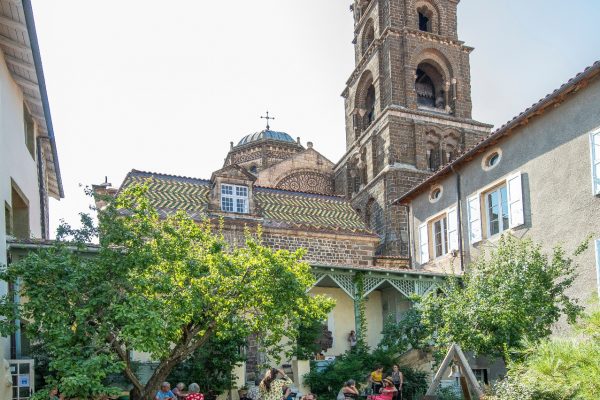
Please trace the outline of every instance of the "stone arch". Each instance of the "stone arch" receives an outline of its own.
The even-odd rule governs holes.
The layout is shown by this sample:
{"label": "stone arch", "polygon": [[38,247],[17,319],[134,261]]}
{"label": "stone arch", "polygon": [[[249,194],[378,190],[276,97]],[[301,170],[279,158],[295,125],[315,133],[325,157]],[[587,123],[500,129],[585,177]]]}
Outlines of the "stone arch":
{"label": "stone arch", "polygon": [[[436,34],[441,35],[441,25],[440,10],[436,2],[432,0],[417,0],[414,7],[416,14],[416,28],[422,31],[428,32]],[[423,25],[423,18],[428,19],[424,27]]]}
{"label": "stone arch", "polygon": [[450,162],[455,160],[461,150],[461,145],[460,141],[461,137],[460,133],[452,129],[444,131],[442,139],[445,155],[445,162]]}
{"label": "stone arch", "polygon": [[375,26],[372,18],[365,23],[363,30],[361,44],[361,55],[364,55],[368,49],[375,39]]}
{"label": "stone arch", "polygon": [[374,84],[373,74],[370,70],[366,70],[362,75],[358,83],[356,92],[355,101],[354,123],[356,138],[374,122],[376,115],[376,92]]}
{"label": "stone arch", "polygon": [[415,93],[418,106],[433,108],[446,111],[449,104],[449,91],[451,78],[453,74],[451,65],[447,58],[440,52],[434,49],[429,49],[420,53],[414,62],[415,80]]}
{"label": "stone arch", "polygon": [[334,194],[334,183],[332,177],[319,171],[313,170],[300,170],[302,171],[297,171],[285,176],[276,183],[275,187],[279,189],[324,194]]}

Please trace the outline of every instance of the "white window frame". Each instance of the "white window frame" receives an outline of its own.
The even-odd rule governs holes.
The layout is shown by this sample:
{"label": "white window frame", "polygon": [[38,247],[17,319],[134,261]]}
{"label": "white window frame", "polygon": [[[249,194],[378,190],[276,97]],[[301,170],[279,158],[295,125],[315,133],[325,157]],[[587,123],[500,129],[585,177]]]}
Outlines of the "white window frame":
{"label": "white window frame", "polygon": [[598,296],[600,301],[600,239],[599,239],[595,241],[595,249],[596,261],[597,281]]}
{"label": "white window frame", "polygon": [[[428,224],[431,234],[432,243],[433,257],[435,259],[445,256],[449,253],[448,238],[448,233],[447,229],[448,227],[447,218],[447,214],[445,213],[440,215],[436,218],[431,220]],[[437,254],[436,250],[438,244],[436,239],[435,224],[439,222],[441,226],[441,242],[442,250],[441,254]]]}
{"label": "white window frame", "polygon": [[592,191],[594,196],[600,196],[600,177],[597,171],[600,167],[600,127],[590,133],[590,142],[591,164],[592,187]]}
{"label": "white window frame", "polygon": [[[246,186],[221,183],[221,197],[220,201],[221,205],[221,211],[227,212],[245,214],[249,213],[249,188]],[[231,199],[232,203],[232,210],[227,210],[224,204],[224,199]],[[242,211],[239,211],[238,206],[238,201],[244,201],[244,207]],[[246,191],[246,195],[238,195],[238,189],[242,189]],[[224,188],[231,188],[231,194],[224,194]]]}
{"label": "white window frame", "polygon": [[429,232],[428,223],[424,223],[419,226],[419,242],[420,258],[421,264],[425,264],[430,261],[429,250]]}
{"label": "white window frame", "polygon": [[482,218],[481,209],[481,193],[478,192],[474,195],[468,198],[467,199],[468,222],[469,224],[469,240],[471,244],[475,244],[483,240]]}
{"label": "white window frame", "polygon": [[[510,207],[508,191],[508,185],[504,183],[498,186],[491,189],[483,193],[483,204],[485,211],[485,222],[486,234],[488,238],[490,238],[501,234],[510,228]],[[490,206],[488,196],[497,192],[500,200],[499,204],[500,208],[499,223],[499,232],[492,234],[491,229],[491,223],[489,214],[489,210]],[[508,226],[504,226],[502,211],[502,205],[503,201],[506,202],[508,210],[509,217],[509,221]],[[507,198],[505,199],[502,198],[502,188],[506,188],[506,194]]]}

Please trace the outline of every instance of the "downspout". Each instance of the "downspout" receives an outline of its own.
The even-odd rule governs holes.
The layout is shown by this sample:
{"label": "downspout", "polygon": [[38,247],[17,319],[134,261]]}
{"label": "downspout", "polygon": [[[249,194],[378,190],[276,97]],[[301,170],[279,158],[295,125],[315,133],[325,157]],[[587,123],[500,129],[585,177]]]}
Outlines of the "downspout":
{"label": "downspout", "polygon": [[459,247],[460,263],[461,272],[464,272],[465,268],[464,267],[463,241],[462,228],[462,211],[461,200],[462,196],[461,191],[461,177],[454,167],[454,165],[451,165],[451,170],[456,176],[457,205],[458,225],[457,229],[458,233],[458,239],[459,237],[458,243]]}
{"label": "downspout", "polygon": [[408,247],[407,245],[408,251],[408,258],[410,263],[410,267],[412,270],[413,264],[413,260],[412,255],[413,253],[411,237],[411,230],[414,225],[412,222],[410,210],[410,205],[406,204],[404,206],[406,211],[407,221],[407,233]]}

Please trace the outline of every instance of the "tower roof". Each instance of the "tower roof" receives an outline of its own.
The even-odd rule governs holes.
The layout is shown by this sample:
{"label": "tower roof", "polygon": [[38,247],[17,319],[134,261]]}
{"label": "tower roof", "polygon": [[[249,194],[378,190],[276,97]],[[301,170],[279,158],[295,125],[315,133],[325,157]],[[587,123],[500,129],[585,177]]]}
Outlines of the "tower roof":
{"label": "tower roof", "polygon": [[237,146],[245,145],[250,143],[257,142],[263,140],[272,140],[284,142],[289,143],[296,143],[296,141],[288,134],[284,132],[273,131],[269,129],[265,129],[265,130],[251,134],[246,136],[241,139]]}

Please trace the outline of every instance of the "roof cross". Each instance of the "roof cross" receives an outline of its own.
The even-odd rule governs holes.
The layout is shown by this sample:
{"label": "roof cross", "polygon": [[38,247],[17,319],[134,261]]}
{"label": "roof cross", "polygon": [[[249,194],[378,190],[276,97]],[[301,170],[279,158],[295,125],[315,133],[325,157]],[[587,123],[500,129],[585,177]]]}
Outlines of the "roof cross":
{"label": "roof cross", "polygon": [[275,118],[276,117],[271,117],[269,116],[269,112],[267,109],[266,113],[266,117],[264,116],[259,117],[262,119],[266,119],[267,121],[266,129],[270,131],[269,120],[274,120]]}

